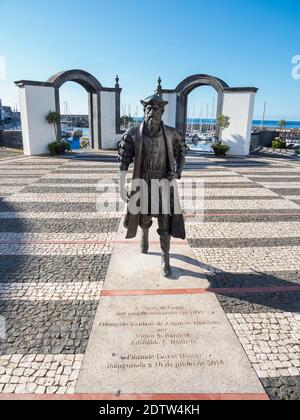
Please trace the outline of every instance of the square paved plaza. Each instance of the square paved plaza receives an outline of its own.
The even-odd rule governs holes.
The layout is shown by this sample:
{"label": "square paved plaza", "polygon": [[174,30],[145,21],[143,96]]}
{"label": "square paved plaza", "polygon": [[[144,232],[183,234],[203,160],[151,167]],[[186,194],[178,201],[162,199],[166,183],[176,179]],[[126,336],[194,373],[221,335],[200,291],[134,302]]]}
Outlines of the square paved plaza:
{"label": "square paved plaza", "polygon": [[[0,149],[0,392],[4,396],[8,394],[74,394],[109,265],[115,239],[121,220],[121,215],[113,211],[104,215],[98,212],[96,204],[101,198],[96,184],[103,179],[118,179],[118,167],[114,153],[72,156],[68,158],[26,157]],[[202,178],[205,183],[205,209],[204,222],[187,223],[188,241],[194,252],[198,265],[209,281],[211,293],[215,294],[256,373],[271,399],[300,399],[300,173],[300,162],[291,158],[277,158],[257,155],[246,159],[220,159],[190,155],[187,160],[184,176]]]}

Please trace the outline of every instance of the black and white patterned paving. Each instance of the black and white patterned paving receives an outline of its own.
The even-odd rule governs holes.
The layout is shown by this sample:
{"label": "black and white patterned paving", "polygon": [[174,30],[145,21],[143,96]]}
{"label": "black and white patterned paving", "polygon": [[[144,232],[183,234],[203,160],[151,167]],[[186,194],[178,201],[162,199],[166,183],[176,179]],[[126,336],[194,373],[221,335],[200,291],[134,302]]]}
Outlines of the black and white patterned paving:
{"label": "black and white patterned paving", "polygon": [[[109,263],[115,236],[122,216],[112,211],[104,215],[97,211],[96,203],[100,199],[96,184],[104,178],[115,180],[117,176],[116,156],[102,155],[81,156],[74,159],[59,159],[43,157],[28,158],[2,155],[0,150],[0,318],[3,327],[0,331],[0,393],[68,394],[74,392]],[[216,290],[218,298],[249,358],[271,399],[300,399],[300,340],[300,170],[299,163],[293,160],[258,157],[246,159],[217,159],[190,156],[186,166],[185,179],[191,176],[205,181],[205,212],[204,223],[187,223],[188,238],[199,264],[207,275],[212,289]],[[116,200],[111,194],[111,204]]]}

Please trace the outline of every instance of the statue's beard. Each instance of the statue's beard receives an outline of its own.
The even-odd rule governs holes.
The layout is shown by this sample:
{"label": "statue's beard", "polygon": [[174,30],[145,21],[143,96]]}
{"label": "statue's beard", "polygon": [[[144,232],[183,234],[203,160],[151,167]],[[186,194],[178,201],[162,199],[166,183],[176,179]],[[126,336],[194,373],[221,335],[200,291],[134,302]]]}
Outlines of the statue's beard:
{"label": "statue's beard", "polygon": [[161,120],[156,118],[152,116],[145,120],[146,129],[150,136],[154,136],[155,135],[159,132],[161,124]]}

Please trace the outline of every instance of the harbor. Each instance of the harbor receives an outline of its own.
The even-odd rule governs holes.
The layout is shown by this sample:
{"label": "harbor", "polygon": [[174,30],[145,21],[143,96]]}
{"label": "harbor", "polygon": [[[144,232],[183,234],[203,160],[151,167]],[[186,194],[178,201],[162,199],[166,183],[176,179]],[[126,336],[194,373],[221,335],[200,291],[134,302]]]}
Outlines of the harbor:
{"label": "harbor", "polygon": [[260,0],[200,2],[196,0],[152,2],[105,0],[27,2],[17,0],[0,2],[1,24],[0,79],[0,401],[92,401],[85,415],[119,414],[132,419],[145,415],[201,415],[200,401],[300,400],[300,116],[299,107],[300,67],[299,34],[300,0],[265,2]]}
{"label": "harbor", "polygon": [[[216,119],[203,118],[199,119],[188,118],[187,123],[185,137],[188,150],[204,154],[213,154],[212,147],[216,140],[216,131],[217,123]],[[279,136],[283,136],[286,142],[286,148],[291,149],[300,147],[300,121],[287,121],[283,130],[279,128],[279,121],[275,120],[269,120],[265,121],[259,120],[253,120],[252,125],[252,135],[263,133],[273,133],[274,137]],[[61,120],[62,139],[69,139],[73,137],[75,133],[82,132],[81,136],[84,142],[89,141],[89,134],[88,115],[62,115]],[[140,117],[122,116],[121,120],[127,122],[120,127],[125,132],[131,126],[139,124],[143,119]],[[77,150],[81,147],[73,147],[73,150]]]}

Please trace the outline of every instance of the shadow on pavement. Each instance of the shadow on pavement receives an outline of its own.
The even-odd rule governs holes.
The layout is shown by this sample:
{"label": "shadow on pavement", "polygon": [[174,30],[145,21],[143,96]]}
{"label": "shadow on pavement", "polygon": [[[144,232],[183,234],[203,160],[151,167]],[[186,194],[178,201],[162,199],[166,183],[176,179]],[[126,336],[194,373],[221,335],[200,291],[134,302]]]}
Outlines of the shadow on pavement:
{"label": "shadow on pavement", "polygon": [[[231,312],[266,312],[271,311],[296,312],[300,312],[300,291],[284,290],[287,288],[293,288],[300,285],[300,271],[289,271],[269,273],[258,272],[246,273],[237,273],[223,272],[213,267],[201,264],[198,260],[177,254],[171,253],[172,258],[186,262],[192,266],[204,268],[210,272],[205,274],[210,284],[210,288],[218,297],[223,307]],[[203,274],[196,271],[181,272],[176,270],[179,280],[180,276],[187,275],[197,278],[202,278]],[[282,288],[282,291],[272,291],[262,290],[265,288],[275,288]],[[262,288],[261,291],[248,292],[252,288]],[[234,290],[230,291],[230,289],[241,289],[241,290]],[[157,256],[161,255],[157,252]],[[220,289],[219,294],[217,289]],[[245,289],[244,293],[242,289]]]}

